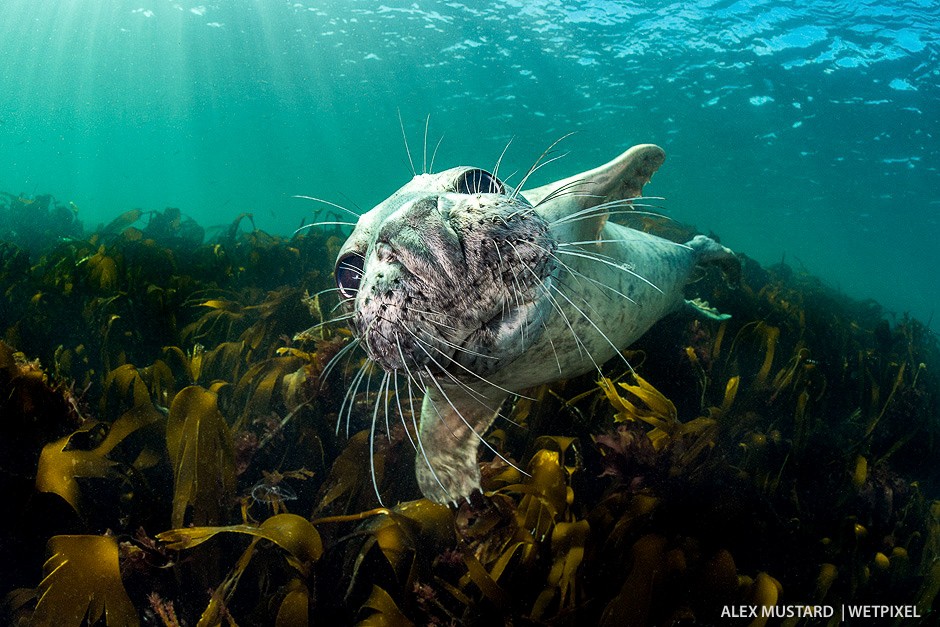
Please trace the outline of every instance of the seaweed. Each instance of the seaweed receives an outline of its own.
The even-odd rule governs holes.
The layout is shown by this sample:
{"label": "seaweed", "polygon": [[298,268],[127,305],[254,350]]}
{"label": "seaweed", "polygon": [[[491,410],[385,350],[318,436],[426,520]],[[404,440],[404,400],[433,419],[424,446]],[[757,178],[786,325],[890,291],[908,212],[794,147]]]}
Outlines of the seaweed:
{"label": "seaweed", "polygon": [[[326,364],[349,344],[349,332],[330,323],[329,270],[341,233],[307,231],[288,239],[254,229],[250,215],[240,216],[213,241],[203,242],[205,230],[173,208],[158,212],[131,210],[90,234],[51,197],[37,198],[36,228],[28,238],[11,226],[27,200],[7,195],[0,209],[0,328],[0,484],[9,506],[0,521],[0,578],[5,621],[14,624],[115,625],[311,624],[412,625],[645,625],[720,621],[722,606],[863,603],[915,605],[925,625],[935,620],[940,589],[940,467],[922,462],[940,453],[940,352],[935,336],[916,319],[887,317],[874,302],[856,302],[783,264],[765,269],[746,259],[738,287],[705,273],[691,290],[733,318],[705,322],[680,314],[664,319],[628,351],[632,372],[611,360],[601,377],[586,376],[530,391],[506,404],[503,420],[485,436],[502,457],[480,457],[483,493],[454,509],[421,500],[413,478],[412,409],[369,449],[369,432],[378,391],[366,389],[344,403],[350,434],[335,429],[348,382],[362,362],[350,352],[328,373]],[[647,221],[638,226],[682,239],[685,227]],[[374,456],[375,481],[390,507],[377,506],[368,455]]]}

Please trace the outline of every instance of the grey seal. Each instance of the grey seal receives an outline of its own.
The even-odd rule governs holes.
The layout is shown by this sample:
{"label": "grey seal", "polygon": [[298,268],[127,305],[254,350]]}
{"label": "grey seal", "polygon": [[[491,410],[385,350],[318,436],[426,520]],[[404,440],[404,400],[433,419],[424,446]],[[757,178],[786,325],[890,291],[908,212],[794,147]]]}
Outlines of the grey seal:
{"label": "grey seal", "polygon": [[[697,264],[734,261],[733,252],[701,234],[683,245],[609,221],[610,214],[629,210],[666,156],[660,147],[650,144],[635,146],[603,166],[527,191],[520,190],[536,165],[514,189],[498,178],[497,172],[462,166],[431,174],[419,174],[360,218],[336,257],[335,278],[345,316],[369,358],[384,371],[373,416],[372,439],[384,398],[386,422],[390,397],[404,419],[410,403],[413,421],[415,390],[424,393],[419,426],[414,423],[417,479],[423,495],[434,502],[458,502],[480,488],[478,449],[505,398],[528,388],[592,371],[643,335],[657,320],[684,304],[683,288]],[[354,377],[347,399],[349,404],[366,375],[365,368]]]}

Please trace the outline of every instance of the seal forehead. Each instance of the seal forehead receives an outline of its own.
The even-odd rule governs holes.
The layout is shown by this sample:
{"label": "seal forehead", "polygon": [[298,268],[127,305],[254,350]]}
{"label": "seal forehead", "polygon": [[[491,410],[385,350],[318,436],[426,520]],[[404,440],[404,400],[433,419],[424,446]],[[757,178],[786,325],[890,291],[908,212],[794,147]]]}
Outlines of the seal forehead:
{"label": "seal forehead", "polygon": [[352,233],[340,250],[338,259],[352,251],[364,254],[375,240],[378,230],[389,216],[411,202],[431,194],[453,191],[455,182],[463,172],[474,169],[469,167],[456,167],[436,173],[417,175],[383,201],[367,212],[361,215]]}

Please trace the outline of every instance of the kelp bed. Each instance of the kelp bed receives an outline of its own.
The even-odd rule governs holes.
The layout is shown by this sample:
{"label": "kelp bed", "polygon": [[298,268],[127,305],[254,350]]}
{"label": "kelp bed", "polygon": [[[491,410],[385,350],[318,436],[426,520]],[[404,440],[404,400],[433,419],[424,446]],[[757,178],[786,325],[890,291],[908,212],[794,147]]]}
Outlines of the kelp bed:
{"label": "kelp bed", "polygon": [[28,233],[0,223],[0,330],[0,488],[8,501],[0,520],[0,580],[5,624],[230,625],[648,625],[721,623],[721,607],[742,604],[912,604],[930,625],[940,582],[938,355],[936,338],[915,319],[886,320],[876,304],[853,302],[783,264],[766,270],[745,259],[740,286],[706,274],[692,289],[733,318],[721,323],[676,315],[663,321],[626,354],[636,373],[614,360],[597,374],[542,388],[506,407],[487,440],[529,475],[486,453],[480,460],[486,494],[455,510],[418,499],[410,437],[400,422],[376,442],[375,467],[384,502],[395,507],[379,507],[369,473],[367,428],[373,416],[374,390],[356,399],[351,434],[336,433],[336,417],[356,356],[321,381],[324,365],[350,338],[338,325],[317,326],[336,302],[303,296],[330,287],[332,259],[343,240],[341,233],[310,229],[288,239],[259,232],[243,215],[206,245],[202,228],[173,209],[160,212],[131,211],[88,236],[53,198],[37,202],[6,195],[0,217],[30,210]]}

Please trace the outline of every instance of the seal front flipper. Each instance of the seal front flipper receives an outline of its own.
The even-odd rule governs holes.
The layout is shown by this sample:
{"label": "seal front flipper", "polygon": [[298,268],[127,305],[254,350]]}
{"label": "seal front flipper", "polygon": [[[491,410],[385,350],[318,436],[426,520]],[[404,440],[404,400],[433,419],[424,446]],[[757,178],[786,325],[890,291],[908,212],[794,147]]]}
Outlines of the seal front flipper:
{"label": "seal front flipper", "polygon": [[428,387],[422,406],[419,433],[419,449],[416,461],[416,477],[422,493],[426,498],[439,503],[455,503],[468,498],[475,491],[480,490],[480,474],[477,458],[477,453],[483,436],[495,418],[499,407],[508,394],[492,390],[485,396],[480,392],[452,385],[431,383]]}
{"label": "seal front flipper", "polygon": [[[665,151],[652,143],[634,146],[606,164],[582,173],[521,193],[549,223],[556,221],[592,207],[613,201],[630,199],[641,196],[643,187],[665,161]],[[573,220],[570,227],[571,237],[570,241],[596,239],[606,223],[608,212],[599,209],[596,215],[588,212],[589,218]]]}

